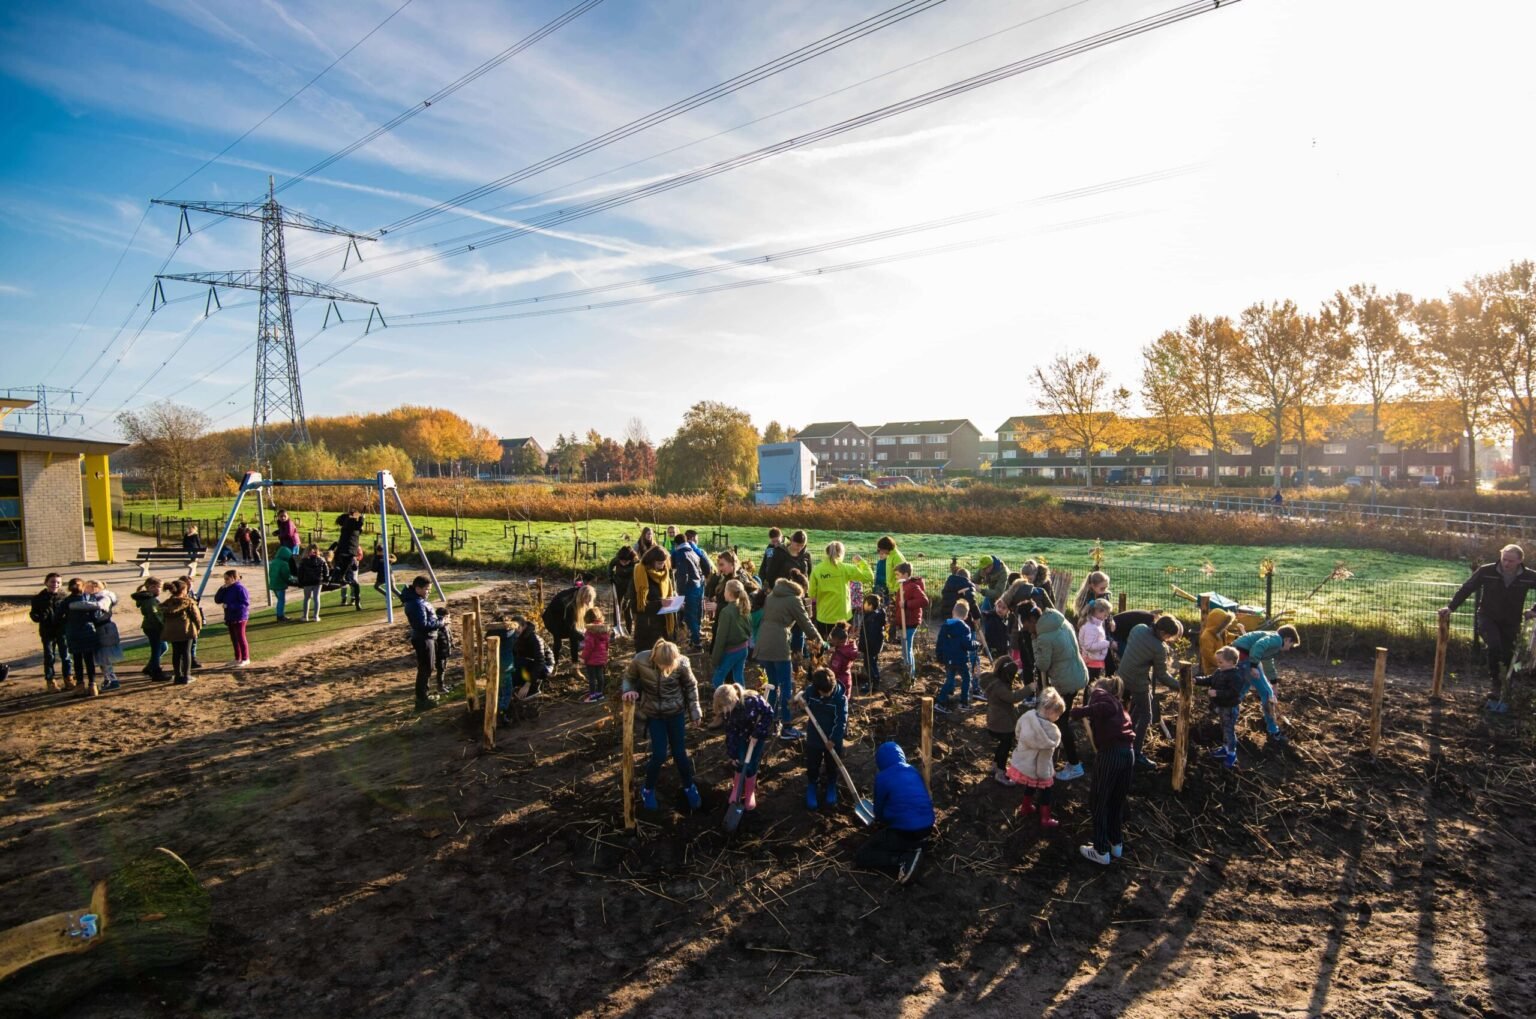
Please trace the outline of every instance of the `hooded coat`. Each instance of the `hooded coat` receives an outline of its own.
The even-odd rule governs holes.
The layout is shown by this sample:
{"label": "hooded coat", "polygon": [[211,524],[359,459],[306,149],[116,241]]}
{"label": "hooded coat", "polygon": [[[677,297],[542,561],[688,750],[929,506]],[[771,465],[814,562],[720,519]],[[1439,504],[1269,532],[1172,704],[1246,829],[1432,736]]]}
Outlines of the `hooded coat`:
{"label": "hooded coat", "polygon": [[426,640],[441,623],[427,601],[416,590],[413,586],[405,586],[400,589],[399,595],[402,600],[404,612],[413,640]]}
{"label": "hooded coat", "polygon": [[675,669],[669,675],[662,675],[659,669],[651,663],[652,652],[648,650],[636,654],[631,660],[623,675],[622,690],[627,693],[633,691],[640,693],[635,710],[645,719],[670,717],[686,711],[690,720],[698,722],[702,717],[698,694],[698,685],[687,657],[681,657]]}
{"label": "hooded coat", "polygon": [[990,611],[992,603],[1002,596],[1007,587],[1008,568],[1002,560],[995,556],[988,556],[985,563],[972,578],[983,598],[982,605],[983,611]]}
{"label": "hooded coat", "polygon": [[1049,785],[1054,777],[1054,754],[1061,741],[1061,729],[1057,724],[1044,718],[1035,710],[1029,710],[1019,719],[1015,731],[1015,748],[1009,762],[1012,768],[1035,783]]}
{"label": "hooded coat", "polygon": [[923,578],[914,576],[898,584],[900,608],[893,608],[889,616],[909,628],[916,628],[922,625],[926,611],[932,603],[926,593]]}
{"label": "hooded coat", "polygon": [[918,772],[908,764],[904,752],[899,744],[891,740],[880,745],[876,753],[877,774],[874,781],[874,819],[898,831],[926,831],[934,825],[935,819],[931,798]]}
{"label": "hooded coat", "polygon": [[294,567],[294,550],[286,545],[280,545],[267,565],[267,577],[269,589],[275,592],[284,590],[297,579]]}
{"label": "hooded coat", "polygon": [[1218,668],[1215,656],[1216,651],[1241,635],[1235,624],[1236,618],[1232,612],[1218,608],[1210,608],[1202,622],[1199,638],[1199,652],[1202,672],[1208,675],[1214,673]]}
{"label": "hooded coat", "polygon": [[1086,688],[1088,681],[1087,669],[1080,654],[1075,635],[1060,610],[1049,609],[1037,620],[1034,644],[1035,666],[1052,686],[1065,696],[1076,693]]}
{"label": "hooded coat", "polygon": [[1010,677],[1017,672],[1011,669],[1004,675],[996,667],[983,678],[982,689],[987,699],[986,727],[989,732],[1001,734],[1014,731],[1019,717],[1018,705],[1028,698],[1031,692],[1030,688],[1025,686],[1014,687]]}
{"label": "hooded coat", "polygon": [[162,605],[162,613],[164,620],[164,627],[161,634],[162,639],[169,643],[192,640],[196,639],[203,625],[203,615],[195,600],[185,593],[168,598]]}
{"label": "hooded coat", "polygon": [[827,558],[815,566],[809,576],[808,594],[816,603],[815,619],[822,624],[833,624],[851,619],[852,613],[849,589],[849,584],[856,581],[871,585],[875,576],[872,569],[866,562],[837,561]]}
{"label": "hooded coat", "polygon": [[799,624],[804,631],[814,636],[814,627],[803,602],[804,592],[799,585],[786,578],[781,577],[767,597],[757,635],[756,657],[759,662],[788,662],[791,658],[790,637],[793,626]]}
{"label": "hooded coat", "polygon": [[1168,671],[1168,646],[1155,632],[1151,625],[1142,624],[1134,627],[1131,631],[1116,674],[1123,680],[1126,692],[1130,694],[1141,694],[1157,684],[1173,687],[1178,685]]}

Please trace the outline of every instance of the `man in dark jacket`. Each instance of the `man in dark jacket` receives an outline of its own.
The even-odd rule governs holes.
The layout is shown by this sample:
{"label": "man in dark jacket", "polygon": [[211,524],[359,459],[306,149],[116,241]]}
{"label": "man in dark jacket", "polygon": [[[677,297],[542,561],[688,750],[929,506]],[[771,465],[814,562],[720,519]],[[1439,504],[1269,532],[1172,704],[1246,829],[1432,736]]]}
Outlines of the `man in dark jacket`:
{"label": "man in dark jacket", "polygon": [[38,625],[38,632],[43,647],[45,678],[48,690],[57,690],[56,673],[56,660],[61,667],[64,686],[69,687],[71,680],[71,660],[65,638],[65,617],[64,602],[67,595],[62,589],[61,574],[50,573],[45,577],[44,586],[31,600],[29,618]]}
{"label": "man in dark jacket", "polygon": [[1507,711],[1502,687],[1504,675],[1514,657],[1523,613],[1526,619],[1536,618],[1536,609],[1526,612],[1524,608],[1527,593],[1536,588],[1536,571],[1523,565],[1524,551],[1519,545],[1509,544],[1501,550],[1499,561],[1479,567],[1438,614],[1446,619],[1476,591],[1479,595],[1477,607],[1476,628],[1487,649],[1490,690],[1486,706],[1491,712],[1500,713]]}
{"label": "man in dark jacket", "polygon": [[[797,570],[808,579],[812,571],[811,555],[808,550],[808,535],[802,529],[791,533],[788,543],[771,543],[765,551],[759,574],[764,591],[771,592],[780,578],[789,578],[792,571]],[[805,646],[806,634],[797,623],[792,633],[791,649],[795,655],[803,655]]]}
{"label": "man in dark jacket", "polygon": [[349,596],[356,610],[360,610],[360,587],[357,576],[357,571],[361,553],[361,536],[364,529],[364,522],[360,510],[354,509],[336,518],[336,524],[339,531],[334,550],[334,565],[339,575],[338,579],[342,586],[342,605],[346,604]]}
{"label": "man in dark jacket", "polygon": [[889,741],[879,746],[876,753],[877,773],[874,784],[874,805],[875,821],[886,826],[856,853],[856,865],[875,869],[895,869],[901,884],[910,881],[932,834],[935,820],[931,797],[919,773],[907,763],[903,750],[897,742]]}
{"label": "man in dark jacket", "polygon": [[614,589],[616,605],[618,629],[621,634],[633,635],[635,609],[634,592],[634,571],[637,559],[634,549],[628,545],[623,545],[610,561],[608,569],[610,582]]}
{"label": "man in dark jacket", "polygon": [[417,669],[415,692],[415,711],[429,711],[435,703],[428,691],[428,684],[435,670],[435,632],[442,624],[426,600],[431,584],[430,578],[418,575],[410,586],[402,588],[400,594],[410,631],[410,639],[416,657]]}

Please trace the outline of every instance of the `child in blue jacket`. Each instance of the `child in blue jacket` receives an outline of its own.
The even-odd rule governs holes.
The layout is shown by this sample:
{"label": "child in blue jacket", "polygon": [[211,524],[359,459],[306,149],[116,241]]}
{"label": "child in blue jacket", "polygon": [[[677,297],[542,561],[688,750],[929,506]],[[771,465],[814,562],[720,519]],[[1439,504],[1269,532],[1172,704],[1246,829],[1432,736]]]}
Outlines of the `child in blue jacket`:
{"label": "child in blue jacket", "polygon": [[[807,782],[806,806],[815,811],[821,805],[834,806],[837,801],[837,775],[828,750],[841,756],[847,721],[847,698],[830,669],[823,667],[812,671],[809,684],[797,698],[816,722],[816,726],[808,726],[804,744],[804,752]],[[823,767],[827,774],[823,780]]]}
{"label": "child in blue jacket", "polygon": [[748,811],[755,810],[757,805],[755,796],[758,769],[765,749],[776,728],[774,707],[757,692],[733,683],[725,683],[715,692],[713,710],[717,723],[723,725],[726,733],[726,752],[735,767],[733,802],[740,800]]}
{"label": "child in blue jacket", "polygon": [[1300,647],[1299,634],[1293,625],[1283,625],[1275,631],[1254,630],[1239,636],[1231,645],[1239,652],[1240,665],[1247,682],[1243,695],[1250,689],[1258,691],[1269,741],[1276,744],[1283,744],[1288,741],[1276,722],[1274,709],[1276,698],[1275,689],[1278,679],[1276,660],[1279,654]]}
{"label": "child in blue jacket", "polygon": [[1212,756],[1222,759],[1228,768],[1235,767],[1237,758],[1236,724],[1239,716],[1241,700],[1248,684],[1239,666],[1240,652],[1229,644],[1217,650],[1214,657],[1219,668],[1210,675],[1195,677],[1195,685],[1209,688],[1209,694],[1222,726],[1223,746],[1212,752]]}
{"label": "child in blue jacket", "polygon": [[878,748],[876,754],[877,773],[874,784],[874,810],[876,823],[885,825],[856,855],[856,864],[867,868],[896,871],[898,883],[906,883],[911,879],[933,832],[935,818],[931,798],[919,773],[907,763],[903,750],[898,743],[889,740]]}
{"label": "child in blue jacket", "polygon": [[944,665],[947,676],[934,707],[939,713],[948,714],[954,709],[951,699],[957,680],[961,685],[960,711],[970,711],[972,679],[972,663],[977,647],[973,633],[967,621],[969,606],[961,601],[952,608],[952,617],[941,626],[935,648],[936,656]]}

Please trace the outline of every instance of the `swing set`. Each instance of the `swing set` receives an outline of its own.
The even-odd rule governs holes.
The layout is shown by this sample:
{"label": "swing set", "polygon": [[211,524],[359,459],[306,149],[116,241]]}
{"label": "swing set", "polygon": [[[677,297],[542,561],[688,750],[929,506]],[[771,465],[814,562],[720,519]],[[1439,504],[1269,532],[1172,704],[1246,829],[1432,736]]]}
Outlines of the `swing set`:
{"label": "swing set", "polygon": [[[313,487],[362,487],[376,492],[379,517],[378,538],[380,545],[387,620],[392,623],[395,619],[389,540],[387,495],[393,495],[394,502],[436,591],[438,600],[446,606],[446,596],[400,496],[396,483],[389,471],[379,471],[375,478],[320,480],[315,479],[293,480],[264,479],[259,472],[253,471],[245,474],[212,553],[211,562],[217,564],[245,499],[249,493],[255,492],[263,541],[262,566],[266,565],[267,522],[268,503],[272,502],[272,511],[276,512],[275,497],[270,499],[268,494],[282,488]],[[210,579],[217,570],[211,567],[205,570],[195,598],[200,602]],[[271,590],[267,587],[267,604],[272,602]]]}

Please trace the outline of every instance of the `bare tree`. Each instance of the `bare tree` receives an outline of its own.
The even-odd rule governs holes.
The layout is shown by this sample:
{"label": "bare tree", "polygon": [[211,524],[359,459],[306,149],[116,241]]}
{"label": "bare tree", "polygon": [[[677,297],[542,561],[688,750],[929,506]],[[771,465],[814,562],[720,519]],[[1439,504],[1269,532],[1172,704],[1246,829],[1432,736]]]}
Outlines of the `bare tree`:
{"label": "bare tree", "polygon": [[1122,416],[1131,395],[1124,387],[1113,387],[1109,374],[1095,355],[1077,351],[1059,354],[1046,366],[1035,370],[1049,412],[1045,421],[1047,440],[1054,445],[1066,445],[1080,450],[1085,468],[1087,486],[1092,486],[1092,456],[1100,450],[1114,448],[1127,436]]}
{"label": "bare tree", "polygon": [[197,476],[206,461],[204,440],[211,422],[206,414],[185,405],[158,404],[139,412],[124,412],[118,415],[117,421],[124,434],[135,447],[150,471],[174,484],[177,495],[177,510],[184,509],[187,482]]}

